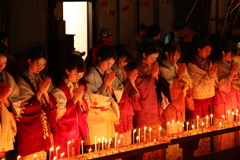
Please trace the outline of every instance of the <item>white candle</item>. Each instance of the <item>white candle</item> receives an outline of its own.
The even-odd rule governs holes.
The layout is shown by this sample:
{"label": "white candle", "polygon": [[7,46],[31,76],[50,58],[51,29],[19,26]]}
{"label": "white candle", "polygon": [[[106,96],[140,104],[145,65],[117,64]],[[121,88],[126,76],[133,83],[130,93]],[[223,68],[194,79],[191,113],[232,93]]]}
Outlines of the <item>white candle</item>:
{"label": "white candle", "polygon": [[68,157],[69,159],[70,155],[70,149],[69,144],[70,146],[71,141],[68,141],[67,147]]}
{"label": "white candle", "polygon": [[236,118],[237,125],[238,127],[238,122],[239,118],[238,120],[239,113],[238,115],[238,109],[236,109]]}
{"label": "white candle", "polygon": [[193,126],[195,125],[192,125],[192,129],[193,131],[195,127]]}
{"label": "white candle", "polygon": [[102,137],[102,150],[104,150],[104,139],[106,138]]}
{"label": "white candle", "polygon": [[146,142],[146,129],[148,128],[144,127],[144,142]]}
{"label": "white candle", "polygon": [[57,158],[56,155],[53,159],[54,160],[58,159]]}
{"label": "white candle", "polygon": [[132,138],[133,145],[135,140],[135,135],[136,129],[134,129],[132,135],[133,133],[133,140]]}
{"label": "white candle", "polygon": [[63,157],[65,153],[61,153],[60,157],[61,155],[61,160],[62,158]]}
{"label": "white candle", "polygon": [[180,121],[177,121],[177,134],[179,134],[179,129]]}
{"label": "white candle", "polygon": [[203,134],[204,126],[204,122],[202,122],[202,132]]}
{"label": "white candle", "polygon": [[91,152],[91,147],[89,150],[89,157]]}
{"label": "white candle", "polygon": [[189,128],[188,129],[189,125],[189,122],[186,122],[187,127],[186,128],[187,132]]}
{"label": "white candle", "polygon": [[230,111],[229,110],[227,111],[228,115],[228,122],[230,122]]}
{"label": "white candle", "polygon": [[225,129],[225,115],[222,115],[222,116],[224,127]]}
{"label": "white candle", "polygon": [[139,141],[140,144],[141,142],[141,137],[140,132],[141,134],[141,129],[139,127],[138,131]]}
{"label": "white candle", "polygon": [[235,113],[233,112],[232,111],[233,123],[234,121],[234,117]]}
{"label": "white candle", "polygon": [[37,156],[35,153],[33,156],[33,160],[35,160],[35,159]]}
{"label": "white candle", "polygon": [[149,132],[150,142],[152,141],[151,131],[152,129],[153,128],[149,128]]}
{"label": "white candle", "polygon": [[213,126],[213,122],[212,117],[213,119],[213,114],[210,114],[210,126]]}
{"label": "white candle", "polygon": [[112,139],[109,139],[108,144],[108,148],[110,151],[111,143]]}
{"label": "white candle", "polygon": [[95,137],[95,151],[97,151],[97,137]]}
{"label": "white candle", "polygon": [[139,139],[138,135],[136,138],[136,143],[138,148]]}
{"label": "white candle", "polygon": [[84,141],[82,139],[81,144],[82,155],[83,153],[84,155],[84,151],[83,147]]}
{"label": "white candle", "polygon": [[17,156],[17,160],[20,160],[21,156]]}
{"label": "white candle", "polygon": [[208,127],[208,120],[209,116],[207,114],[206,119],[206,130]]}
{"label": "white candle", "polygon": [[116,148],[117,142],[117,137],[118,133],[116,133],[115,136],[115,143],[114,148]]}
{"label": "white candle", "polygon": [[57,147],[56,148],[56,157],[58,157],[58,151],[60,148],[60,146],[59,146]]}
{"label": "white candle", "polygon": [[161,131],[162,129],[160,125],[159,130],[159,142],[161,139]]}
{"label": "white candle", "polygon": [[170,122],[167,122],[167,137],[169,134],[169,128]]}
{"label": "white candle", "polygon": [[120,150],[120,146],[121,140],[118,140],[118,153]]}
{"label": "white candle", "polygon": [[197,130],[199,127],[199,116],[195,117],[197,118]]}
{"label": "white candle", "polygon": [[172,120],[172,126],[171,130],[173,130],[174,126],[174,124],[175,120]]}
{"label": "white candle", "polygon": [[52,146],[49,151],[49,160],[51,160],[51,152],[52,152],[54,148]]}

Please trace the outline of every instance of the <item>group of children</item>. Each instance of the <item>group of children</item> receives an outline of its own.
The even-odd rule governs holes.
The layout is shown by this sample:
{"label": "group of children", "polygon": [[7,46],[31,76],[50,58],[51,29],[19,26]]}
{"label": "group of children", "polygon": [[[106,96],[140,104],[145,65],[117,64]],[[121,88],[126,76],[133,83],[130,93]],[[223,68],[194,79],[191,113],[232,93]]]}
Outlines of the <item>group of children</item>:
{"label": "group of children", "polygon": [[[96,144],[96,138],[114,139],[117,133],[121,135],[122,145],[132,144],[132,129],[152,128],[151,137],[147,136],[145,141],[152,139],[158,139],[160,125],[162,129],[162,136],[183,130],[182,125],[187,119],[191,123],[196,123],[197,116],[203,122],[208,121],[207,116],[214,115],[214,124],[218,124],[222,119],[222,114],[228,119],[234,118],[228,112],[236,112],[239,108],[240,80],[238,74],[238,64],[232,61],[238,51],[237,44],[229,43],[223,46],[221,56],[214,63],[208,59],[212,49],[209,39],[204,39],[198,43],[197,52],[193,59],[187,63],[178,63],[181,59],[181,49],[177,42],[168,42],[160,53],[157,44],[151,43],[144,44],[139,51],[139,56],[137,60],[133,59],[126,44],[121,44],[114,47],[110,45],[103,45],[97,48],[94,58],[90,62],[95,62],[87,68],[81,55],[71,54],[66,61],[65,74],[59,84],[53,85],[51,79],[42,72],[47,64],[47,57],[45,52],[42,48],[36,47],[29,52],[27,60],[28,66],[26,70],[18,75],[15,79],[5,70],[8,55],[4,50],[0,50],[0,99],[1,103],[0,110],[0,151],[2,155],[9,150],[13,150],[15,137],[18,154],[22,160],[27,160],[36,157],[40,160],[46,160],[48,151],[50,158],[74,156],[80,154],[82,142],[88,148]],[[226,134],[214,137],[214,150],[217,151],[237,145],[237,134]],[[163,154],[160,150],[136,156],[141,159],[159,159]],[[176,159],[181,155],[178,146],[174,146],[167,151],[167,159]],[[135,62],[134,68],[127,67],[130,62]],[[145,137],[142,131],[139,138],[143,140]],[[229,139],[228,144],[223,141],[225,136]],[[170,121],[173,127],[166,127]],[[161,60],[158,61],[161,53]]]}

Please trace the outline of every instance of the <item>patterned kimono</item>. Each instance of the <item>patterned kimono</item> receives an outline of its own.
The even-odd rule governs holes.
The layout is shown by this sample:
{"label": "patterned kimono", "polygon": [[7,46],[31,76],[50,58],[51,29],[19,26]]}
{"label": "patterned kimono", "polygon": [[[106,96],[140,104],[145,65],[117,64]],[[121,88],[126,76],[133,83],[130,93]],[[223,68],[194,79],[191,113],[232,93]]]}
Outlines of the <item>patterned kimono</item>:
{"label": "patterned kimono", "polygon": [[212,64],[210,60],[202,58],[196,55],[196,59],[192,61],[188,64],[188,69],[190,77],[191,76],[193,84],[193,96],[194,100],[195,110],[191,112],[189,112],[189,118],[193,119],[197,116],[201,117],[205,117],[211,113],[212,113],[213,99],[213,98],[215,94],[215,83],[217,79],[217,76],[213,76],[209,74],[209,69],[211,68]]}
{"label": "patterned kimono", "polygon": [[[240,109],[240,93],[240,78],[236,75],[234,76],[232,81],[230,83],[227,78],[231,67],[231,63],[229,63],[223,60],[216,61],[216,62],[218,66],[218,76],[219,84],[215,97],[217,101],[217,104],[215,104],[214,109],[214,125],[219,125],[220,121],[222,123],[230,123],[230,124],[234,121],[234,117],[232,114],[232,112],[236,113],[236,109]],[[239,132],[233,132],[225,134],[224,134],[217,136],[214,137],[214,151],[219,151],[227,149],[234,147],[239,144]],[[224,115],[225,116],[225,120],[223,121],[222,115],[223,116]]]}
{"label": "patterned kimono", "polygon": [[17,79],[17,83],[19,86],[21,99],[23,103],[23,108],[20,120],[17,123],[18,130],[17,137],[18,154],[21,155],[23,160],[33,159],[33,155],[36,154],[39,160],[46,160],[46,152],[51,146],[51,129],[53,132],[57,132],[56,126],[56,122],[55,118],[57,113],[56,106],[58,106],[58,110],[65,107],[66,103],[66,98],[63,92],[59,89],[55,87],[51,84],[48,91],[50,104],[46,104],[44,97],[44,95],[39,101],[35,95],[38,88],[38,84],[47,77],[41,73],[39,74],[34,74],[29,71],[25,71],[21,73]]}
{"label": "patterned kimono", "polygon": [[[58,116],[57,123],[57,133],[53,133],[54,139],[54,146],[60,146],[57,157],[58,156],[59,158],[61,153],[65,153],[63,157],[69,157],[73,156],[78,155],[80,154],[80,150],[81,142],[84,138],[88,138],[88,131],[89,133],[88,127],[86,122],[88,107],[87,101],[83,98],[82,103],[81,107],[78,101],[75,105],[72,99],[74,89],[83,84],[79,82],[80,83],[73,83],[67,78],[63,79],[58,86],[58,88],[62,90],[65,94],[67,99],[66,110],[66,111],[62,117]],[[70,141],[72,142],[69,144],[69,152],[67,148],[69,140]],[[56,154],[52,156],[56,156]]]}
{"label": "patterned kimono", "polygon": [[133,88],[131,84],[127,79],[127,74],[124,68],[119,68],[115,63],[112,68],[116,73],[116,77],[118,78],[120,83],[124,84],[124,89],[122,97],[120,101],[121,102],[118,102],[120,112],[119,125],[115,125],[115,130],[118,134],[122,134],[122,145],[126,145],[131,144],[131,131],[133,128],[133,122],[134,110],[131,97],[132,99],[136,93],[136,92]]}
{"label": "patterned kimono", "polygon": [[114,124],[119,124],[120,111],[117,103],[121,98],[123,90],[123,86],[116,77],[112,84],[113,91],[115,96],[113,97],[108,89],[104,90],[102,89],[103,79],[103,73],[102,73],[95,67],[91,67],[87,74],[86,78],[88,91],[90,98],[91,103],[90,106],[89,113],[87,118],[87,122],[89,127],[89,138],[87,144],[94,144],[95,142],[95,137],[100,138],[104,137],[104,138],[109,140],[109,139],[114,137],[115,135],[115,131]]}
{"label": "patterned kimono", "polygon": [[[13,142],[14,144],[14,138],[16,134],[17,131],[16,124],[15,120],[13,116],[8,110],[5,105],[3,101],[0,101],[0,152],[6,152],[14,149]],[[3,70],[1,73],[1,77],[2,81],[0,82],[2,86],[7,84],[10,85],[10,93],[8,97],[8,99],[12,106],[14,111],[14,113],[16,116],[20,114],[21,109],[20,104],[21,106],[21,101],[19,95],[19,89],[13,78],[8,72]]]}
{"label": "patterned kimono", "polygon": [[[206,120],[208,120],[208,124],[210,124],[210,118],[207,119],[206,116],[208,116],[213,113],[214,98],[215,92],[215,86],[217,79],[217,75],[213,76],[209,74],[209,71],[212,65],[211,61],[207,59],[202,58],[198,56],[196,56],[194,60],[192,60],[188,65],[188,69],[190,77],[191,76],[193,84],[193,89],[192,89],[194,101],[194,107],[195,105],[194,111],[189,111],[188,114],[189,122],[190,120],[189,126],[192,126],[193,123],[196,128],[197,122],[197,116],[199,116],[199,123],[200,125],[203,121],[205,125],[206,124]],[[211,147],[210,141],[210,137],[206,138],[200,139],[198,146],[198,149],[194,151],[194,155],[196,156],[204,154],[210,153]]]}

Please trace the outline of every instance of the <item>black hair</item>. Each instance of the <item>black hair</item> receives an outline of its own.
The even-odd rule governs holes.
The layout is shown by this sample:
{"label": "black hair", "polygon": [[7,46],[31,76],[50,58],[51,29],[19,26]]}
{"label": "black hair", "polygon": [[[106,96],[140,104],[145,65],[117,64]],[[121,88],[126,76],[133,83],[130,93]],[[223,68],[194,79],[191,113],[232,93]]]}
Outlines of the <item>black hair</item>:
{"label": "black hair", "polygon": [[8,58],[8,55],[7,48],[4,44],[0,42],[0,55],[2,55]]}
{"label": "black hair", "polygon": [[147,30],[147,34],[148,36],[153,38],[154,37],[158,36],[159,33],[160,35],[161,30],[159,26],[155,25],[152,25],[148,27]]}
{"label": "black hair", "polygon": [[237,44],[236,44],[232,42],[227,42],[223,44],[222,47],[222,51],[226,52],[224,53],[231,52],[232,52],[233,55],[236,55],[238,51],[238,49]]}
{"label": "black hair", "polygon": [[141,56],[143,52],[144,54],[145,52],[146,56],[150,55],[154,53],[159,53],[160,52],[156,44],[152,43],[148,43],[146,44],[142,47],[140,53],[141,51]]}
{"label": "black hair", "polygon": [[211,46],[212,47],[211,41],[208,39],[201,39],[197,44],[197,48],[201,48],[201,49],[207,46]]}
{"label": "black hair", "polygon": [[116,53],[115,52],[113,48],[114,47],[112,47],[108,45],[103,45],[105,46],[100,47],[97,53],[97,60],[99,63],[99,58],[101,58],[100,61],[103,61],[108,60],[112,58],[115,60],[117,59]]}
{"label": "black hair", "polygon": [[176,51],[181,52],[181,49],[178,43],[176,42],[170,42],[166,44],[163,50],[164,55],[163,53],[162,55],[162,59],[165,60],[167,59],[167,57],[165,53],[166,52],[170,53],[169,54],[169,56],[173,56]]}
{"label": "black hair", "polygon": [[126,44],[120,44],[114,47],[117,57],[118,61],[121,57],[122,58],[126,57],[126,61],[129,62],[132,60],[132,55],[130,54],[129,49],[128,49]]}
{"label": "black hair", "polygon": [[36,60],[40,58],[44,58],[47,62],[47,55],[44,49],[40,47],[35,47],[31,49],[28,55],[28,59],[30,59],[32,61]]}
{"label": "black hair", "polygon": [[85,72],[86,68],[85,62],[84,61],[82,57],[78,55],[72,54],[68,57],[68,58],[66,62],[65,69],[69,70],[67,71],[73,71],[71,70],[77,69],[78,72]]}

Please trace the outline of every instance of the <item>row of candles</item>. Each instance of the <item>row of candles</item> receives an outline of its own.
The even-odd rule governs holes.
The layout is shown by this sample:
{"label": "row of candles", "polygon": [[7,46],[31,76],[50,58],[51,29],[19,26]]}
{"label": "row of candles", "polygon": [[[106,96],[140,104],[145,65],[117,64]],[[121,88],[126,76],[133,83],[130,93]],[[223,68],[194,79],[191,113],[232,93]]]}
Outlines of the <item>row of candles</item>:
{"label": "row of candles", "polygon": [[[100,150],[110,150],[111,148],[112,139],[106,139],[103,137],[101,138],[95,137],[95,144],[94,142],[95,151],[98,151],[100,156]],[[134,144],[136,143],[137,145],[142,142],[141,139],[141,128],[132,130],[132,143]],[[114,139],[114,149],[118,148],[118,151],[122,146],[122,135],[118,135],[118,133],[116,133]],[[202,121],[201,128],[203,132],[204,126],[205,126],[206,130],[209,126],[209,122],[208,120],[210,116],[210,128],[212,125],[213,127],[213,114],[209,114],[211,115],[206,117],[206,126]],[[61,158],[66,154],[61,152],[60,157],[57,157],[60,146],[59,146],[55,148],[56,154],[56,156],[52,159],[55,160]],[[238,122],[239,118],[238,110],[237,108],[236,113],[232,112],[232,116],[234,117],[236,115],[236,119],[234,121],[234,118],[232,119],[233,127],[235,121]],[[229,116],[230,118],[230,111],[227,111],[228,115],[228,120],[225,115],[222,115],[223,123],[224,124],[230,121]],[[143,129],[143,142],[146,143],[147,132],[147,128],[146,125]],[[152,127],[148,128],[148,133],[149,141],[151,144],[152,140]],[[199,116],[196,116],[196,129],[198,130],[200,127],[200,120]],[[70,147],[71,141],[68,141],[67,146],[67,156],[69,159],[70,155]],[[179,121],[177,121],[177,134],[179,134],[179,130],[181,126]],[[81,141],[81,154],[84,154],[84,150],[83,147],[84,141]],[[54,150],[53,146],[49,151],[49,160],[51,160],[51,154]],[[161,132],[162,128],[160,125],[159,130],[158,139],[161,140]],[[171,124],[169,121],[167,124],[167,137],[169,134],[169,128]],[[189,129],[189,122],[186,122],[186,130],[188,133]],[[37,155],[33,154],[33,160],[37,160]],[[192,124],[191,129],[194,130],[195,128],[194,124]],[[175,120],[172,120],[172,127],[174,126]],[[17,160],[21,160],[21,156],[17,156]],[[182,125],[182,132],[184,132],[184,125]],[[90,148],[88,152],[91,153],[92,149]],[[220,121],[219,125],[221,126],[222,124]],[[156,141],[156,139],[153,140]]]}

